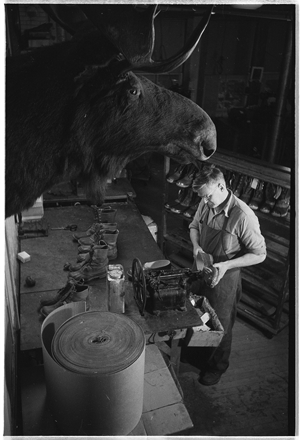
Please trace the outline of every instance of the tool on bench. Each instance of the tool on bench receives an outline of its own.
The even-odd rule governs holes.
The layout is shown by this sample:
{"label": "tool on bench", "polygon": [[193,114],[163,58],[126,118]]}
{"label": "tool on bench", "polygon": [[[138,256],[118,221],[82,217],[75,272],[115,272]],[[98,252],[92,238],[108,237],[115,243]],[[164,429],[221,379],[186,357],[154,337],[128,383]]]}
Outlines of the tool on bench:
{"label": "tool on bench", "polygon": [[77,229],[77,225],[75,224],[70,224],[72,225],[68,225],[64,227],[61,227],[51,228],[51,230],[65,230],[76,231]]}
{"label": "tool on bench", "polygon": [[39,237],[43,237],[48,236],[48,226],[47,222],[43,219],[39,221],[34,221],[22,222],[22,219],[20,222],[18,229],[18,234],[20,239],[32,238]]}

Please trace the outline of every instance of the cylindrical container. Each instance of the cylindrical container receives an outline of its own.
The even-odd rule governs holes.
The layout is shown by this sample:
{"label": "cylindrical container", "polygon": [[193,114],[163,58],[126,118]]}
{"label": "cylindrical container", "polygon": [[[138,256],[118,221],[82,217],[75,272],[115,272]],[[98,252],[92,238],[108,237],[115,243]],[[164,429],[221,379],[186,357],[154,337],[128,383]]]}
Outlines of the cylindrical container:
{"label": "cylindrical container", "polygon": [[125,278],[124,269],[121,264],[114,264],[112,265],[108,265],[107,270],[107,282],[108,304],[108,311],[115,313],[125,313]]}
{"label": "cylindrical container", "polygon": [[46,318],[42,327],[43,352],[47,390],[51,405],[53,414],[58,425],[59,434],[71,436],[85,435],[100,436],[128,435],[138,423],[142,414],[145,354],[145,339],[142,329],[127,316],[108,312],[94,311],[80,313],[66,321],[53,333],[59,323],[59,319],[53,315],[61,313],[66,305],[58,309]]}

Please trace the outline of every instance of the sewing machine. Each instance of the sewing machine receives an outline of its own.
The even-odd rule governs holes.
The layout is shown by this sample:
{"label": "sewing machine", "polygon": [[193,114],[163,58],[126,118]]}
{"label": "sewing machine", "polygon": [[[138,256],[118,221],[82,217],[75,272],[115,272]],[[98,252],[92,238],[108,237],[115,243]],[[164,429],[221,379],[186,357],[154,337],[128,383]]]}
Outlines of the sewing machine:
{"label": "sewing machine", "polygon": [[192,281],[202,277],[202,273],[199,271],[193,272],[190,268],[178,269],[145,269],[139,259],[135,258],[132,264],[132,280],[134,292],[134,296],[142,316],[146,311],[152,314],[158,315],[162,312],[170,310],[186,311],[186,302],[188,298],[190,289],[189,288]]}

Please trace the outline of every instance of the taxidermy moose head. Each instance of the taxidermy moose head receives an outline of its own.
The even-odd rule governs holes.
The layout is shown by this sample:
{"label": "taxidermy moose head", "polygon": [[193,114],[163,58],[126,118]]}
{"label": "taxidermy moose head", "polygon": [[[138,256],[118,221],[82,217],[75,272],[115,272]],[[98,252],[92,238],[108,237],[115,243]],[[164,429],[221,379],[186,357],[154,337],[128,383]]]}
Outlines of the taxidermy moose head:
{"label": "taxidermy moose head", "polygon": [[195,103],[181,95],[158,86],[142,76],[132,73],[166,73],[175,69],[187,60],[197,45],[208,23],[212,7],[207,11],[182,50],[167,60],[156,62],[151,59],[154,46],[154,20],[157,13],[157,6],[150,6],[142,11],[131,5],[105,5],[101,4],[63,5],[41,5],[52,18],[73,36],[71,40],[45,48],[41,48],[21,56],[8,58],[6,84],[6,218],[30,207],[41,194],[63,179],[76,179],[85,185],[88,199],[100,205],[104,199],[107,178],[115,175],[129,162],[146,153],[154,152],[169,156],[182,163],[196,163],[208,159],[216,150],[216,129],[209,116]]}

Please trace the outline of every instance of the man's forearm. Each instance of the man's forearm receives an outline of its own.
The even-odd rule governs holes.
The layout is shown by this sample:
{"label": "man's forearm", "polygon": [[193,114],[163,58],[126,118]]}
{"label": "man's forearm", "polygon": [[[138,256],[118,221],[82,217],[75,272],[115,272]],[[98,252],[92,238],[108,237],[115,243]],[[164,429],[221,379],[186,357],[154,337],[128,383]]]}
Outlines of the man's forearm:
{"label": "man's forearm", "polygon": [[200,246],[199,244],[199,240],[200,236],[199,231],[197,229],[191,228],[190,231],[190,239],[192,244],[194,248]]}
{"label": "man's forearm", "polygon": [[266,257],[266,254],[257,255],[257,254],[252,253],[248,253],[244,255],[235,259],[233,259],[223,262],[223,263],[227,270],[235,268],[239,268],[246,267],[258,264],[264,261]]}

